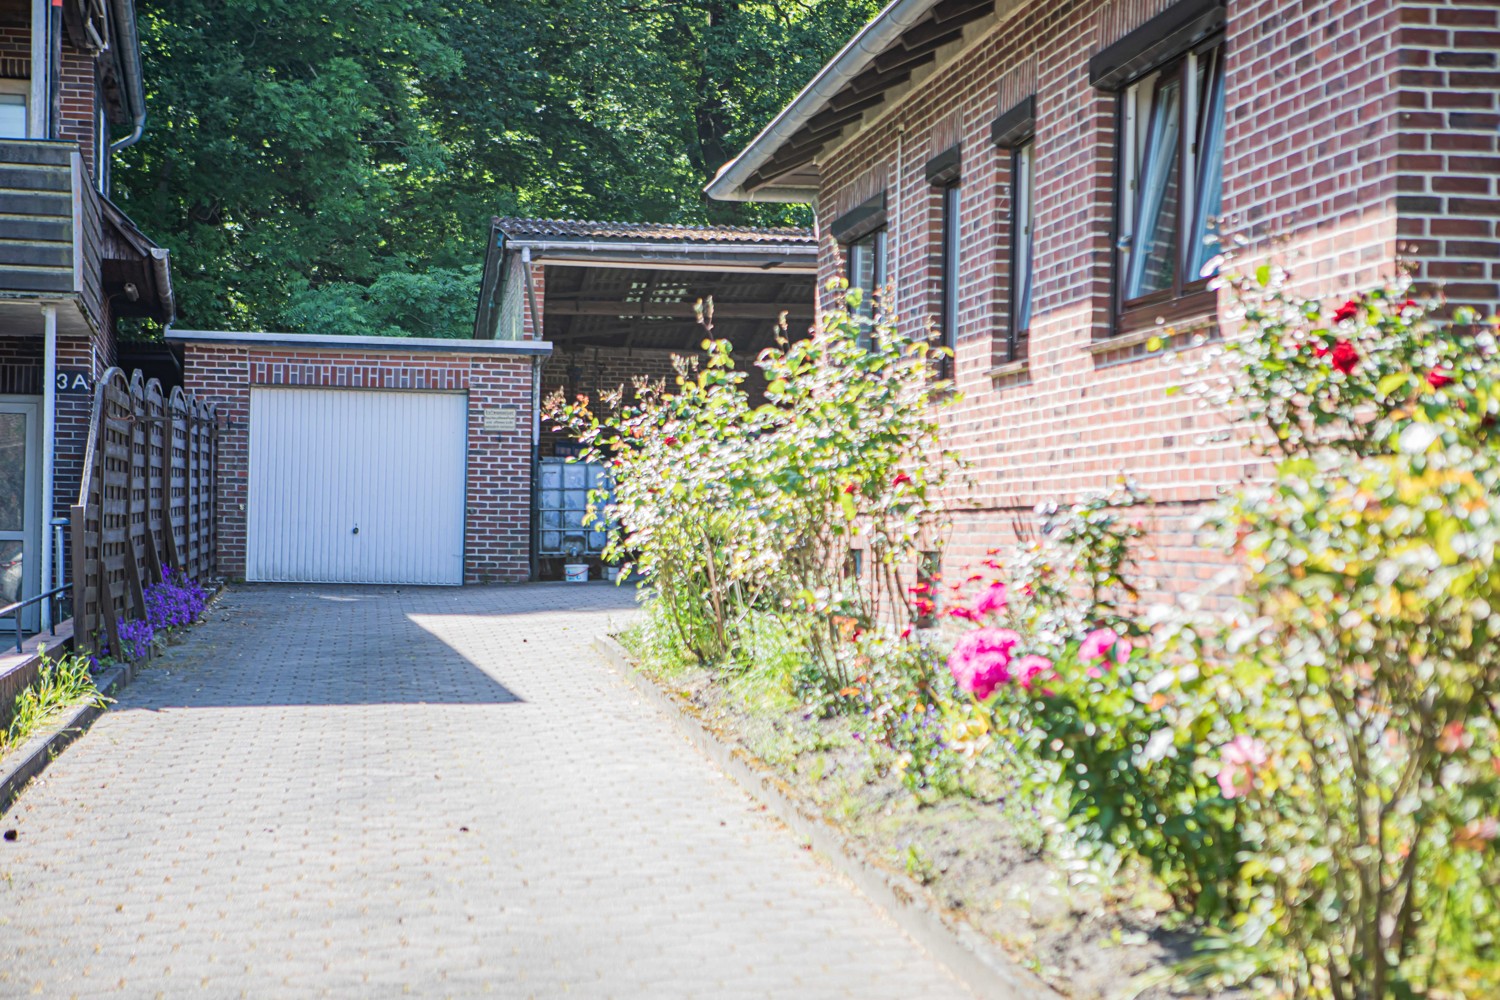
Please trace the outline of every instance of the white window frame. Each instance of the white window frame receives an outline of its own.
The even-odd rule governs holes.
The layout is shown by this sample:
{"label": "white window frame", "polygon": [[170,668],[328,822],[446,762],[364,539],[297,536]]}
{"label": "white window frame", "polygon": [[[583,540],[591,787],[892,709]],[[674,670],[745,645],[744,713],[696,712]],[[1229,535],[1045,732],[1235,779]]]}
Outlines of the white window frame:
{"label": "white window frame", "polygon": [[[1198,290],[1202,277],[1187,272],[1195,257],[1192,237],[1200,195],[1197,185],[1201,154],[1198,145],[1199,96],[1203,82],[1201,74],[1215,65],[1209,54],[1217,51],[1220,63],[1223,59],[1222,41],[1189,52],[1168,64],[1132,82],[1121,93],[1121,117],[1120,196],[1117,211],[1117,256],[1118,307],[1123,311],[1181,297]],[[1180,74],[1178,218],[1174,235],[1177,260],[1172,288],[1155,290],[1130,298],[1128,285],[1137,247],[1134,240],[1139,206],[1140,159],[1145,151],[1156,85],[1164,73]]]}
{"label": "white window frame", "polygon": [[8,136],[4,138],[19,139],[30,138],[32,130],[31,113],[31,104],[32,98],[30,81],[25,79],[0,78],[0,95],[20,97],[24,123],[23,134],[19,136]]}
{"label": "white window frame", "polygon": [[963,206],[961,181],[956,178],[938,188],[941,198],[941,256],[941,344],[956,352],[961,290],[960,280]]}
{"label": "white window frame", "polygon": [[1007,347],[1007,361],[1019,358],[1021,337],[1028,333],[1034,312],[1035,288],[1034,252],[1035,200],[1035,138],[1028,138],[1014,146],[1011,156],[1011,164],[1009,236],[1011,243],[1010,296],[1010,331]]}

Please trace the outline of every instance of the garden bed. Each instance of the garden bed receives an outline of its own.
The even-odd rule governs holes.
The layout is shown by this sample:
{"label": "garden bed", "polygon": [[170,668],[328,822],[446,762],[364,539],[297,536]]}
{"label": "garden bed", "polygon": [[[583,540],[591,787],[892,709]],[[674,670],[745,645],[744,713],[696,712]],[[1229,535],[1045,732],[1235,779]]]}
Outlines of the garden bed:
{"label": "garden bed", "polygon": [[730,676],[699,668],[671,668],[649,658],[639,631],[616,637],[635,658],[636,668],[670,697],[686,702],[699,722],[719,741],[779,776],[794,794],[854,841],[867,860],[922,884],[936,910],[975,929],[1014,963],[1033,972],[1064,996],[1093,1000],[1136,996],[1149,1000],[1183,995],[1162,985],[1173,963],[1190,950],[1190,936],[1172,928],[1171,901],[1145,870],[1105,872],[1081,860],[1048,854],[1038,819],[1021,803],[1003,794],[949,796],[925,801],[912,794],[895,773],[890,754],[857,738],[848,718],[811,716],[768,677],[748,672]]}

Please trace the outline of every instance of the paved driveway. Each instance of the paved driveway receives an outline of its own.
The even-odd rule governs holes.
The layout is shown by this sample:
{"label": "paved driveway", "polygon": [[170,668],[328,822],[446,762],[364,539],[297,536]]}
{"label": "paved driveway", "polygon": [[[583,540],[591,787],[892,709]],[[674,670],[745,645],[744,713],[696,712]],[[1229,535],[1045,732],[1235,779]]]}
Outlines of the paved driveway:
{"label": "paved driveway", "polygon": [[191,635],[123,692],[118,703],[28,791],[0,825],[20,831],[16,842],[0,842],[0,996],[361,996],[933,998],[967,995],[862,897],[832,874],[673,732],[671,725],[590,652],[591,637],[631,613],[630,595],[605,585],[467,589],[256,587],[232,591]]}

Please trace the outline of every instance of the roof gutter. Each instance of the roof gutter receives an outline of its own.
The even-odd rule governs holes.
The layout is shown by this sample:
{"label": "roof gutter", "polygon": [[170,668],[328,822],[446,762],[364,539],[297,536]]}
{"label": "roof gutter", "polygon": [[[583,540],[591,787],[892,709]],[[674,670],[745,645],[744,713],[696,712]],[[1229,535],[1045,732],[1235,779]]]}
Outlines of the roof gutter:
{"label": "roof gutter", "polygon": [[154,246],[150,251],[151,264],[160,298],[167,318],[164,325],[169,327],[176,317],[175,308],[175,295],[172,283],[170,265],[170,250]]}
{"label": "roof gutter", "polygon": [[814,243],[788,245],[768,241],[737,244],[720,244],[661,241],[651,242],[582,241],[547,239],[507,239],[504,244],[507,248],[607,255],[614,253],[707,253],[737,256],[756,254],[794,258],[802,256],[816,259],[817,247]]}
{"label": "roof gutter", "polygon": [[136,144],[143,135],[147,117],[139,39],[133,0],[110,0],[114,23],[114,37],[118,40],[122,70],[125,76],[123,91],[132,128],[132,133],[108,146],[111,155]]}
{"label": "roof gutter", "polygon": [[815,114],[878,56],[934,7],[939,0],[894,0],[857,34],[738,156],[723,166],[704,190],[710,198],[723,201],[801,201],[808,192],[804,189],[787,189],[784,194],[748,191],[743,187],[751,175],[771,158],[777,149],[794,135]]}

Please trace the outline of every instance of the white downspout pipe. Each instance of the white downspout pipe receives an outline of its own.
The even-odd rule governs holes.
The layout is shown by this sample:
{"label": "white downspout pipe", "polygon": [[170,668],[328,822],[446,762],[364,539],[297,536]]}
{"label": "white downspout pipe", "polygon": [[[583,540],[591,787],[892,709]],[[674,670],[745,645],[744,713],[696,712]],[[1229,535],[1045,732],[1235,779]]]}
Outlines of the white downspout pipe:
{"label": "white downspout pipe", "polygon": [[32,69],[28,102],[28,137],[34,139],[49,139],[51,135],[50,108],[50,66],[49,30],[50,10],[47,0],[32,0],[30,57]]}
{"label": "white downspout pipe", "polygon": [[[42,525],[40,551],[40,593],[51,591],[54,570],[52,548],[49,529],[52,521],[54,500],[55,430],[57,356],[57,306],[43,305],[44,323],[44,356],[42,434],[42,492],[40,521]],[[41,601],[41,629],[48,630],[53,626],[50,601]]]}

